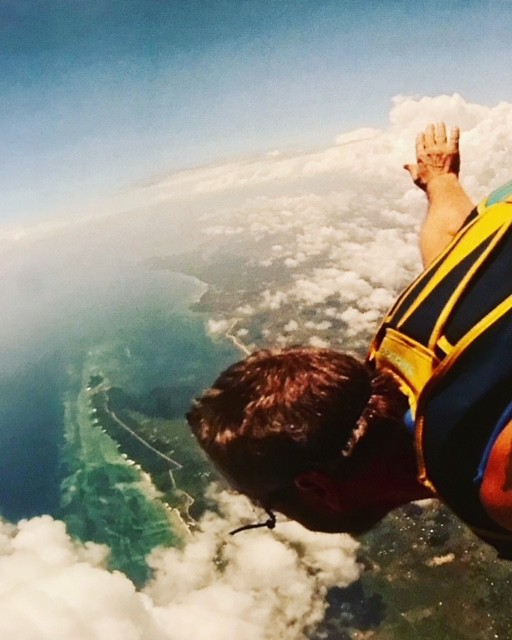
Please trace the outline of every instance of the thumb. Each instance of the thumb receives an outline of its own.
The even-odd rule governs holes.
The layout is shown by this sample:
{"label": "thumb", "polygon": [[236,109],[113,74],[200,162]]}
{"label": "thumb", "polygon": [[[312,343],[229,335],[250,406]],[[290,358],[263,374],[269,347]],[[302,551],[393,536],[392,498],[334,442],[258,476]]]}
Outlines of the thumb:
{"label": "thumb", "polygon": [[418,178],[418,166],[415,164],[406,164],[402,167],[407,171],[408,171],[414,183]]}

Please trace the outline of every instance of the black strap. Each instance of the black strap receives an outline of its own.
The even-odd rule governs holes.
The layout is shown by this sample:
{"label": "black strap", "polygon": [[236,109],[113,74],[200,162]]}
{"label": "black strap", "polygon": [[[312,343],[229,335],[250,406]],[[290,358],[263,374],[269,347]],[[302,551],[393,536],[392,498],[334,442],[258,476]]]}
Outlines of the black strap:
{"label": "black strap", "polygon": [[230,535],[234,535],[238,533],[243,531],[257,528],[266,527],[271,530],[275,528],[276,524],[276,518],[275,514],[271,511],[266,509],[265,511],[269,517],[265,522],[261,523],[251,524],[240,527],[230,532]]}

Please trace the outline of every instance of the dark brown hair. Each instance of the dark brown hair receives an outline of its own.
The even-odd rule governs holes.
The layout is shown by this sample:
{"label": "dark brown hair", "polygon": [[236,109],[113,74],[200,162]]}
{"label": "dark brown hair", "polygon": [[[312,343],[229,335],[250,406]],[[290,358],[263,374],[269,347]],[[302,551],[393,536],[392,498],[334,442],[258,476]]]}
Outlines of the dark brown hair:
{"label": "dark brown hair", "polygon": [[346,354],[326,349],[296,347],[280,350],[261,350],[230,366],[201,397],[196,400],[186,418],[201,446],[235,487],[244,492],[257,495],[260,491],[273,491],[290,485],[298,473],[308,469],[325,467],[333,462],[351,459],[356,444],[376,421],[399,419],[405,410],[403,399],[393,380],[381,375],[375,375],[367,365]]}

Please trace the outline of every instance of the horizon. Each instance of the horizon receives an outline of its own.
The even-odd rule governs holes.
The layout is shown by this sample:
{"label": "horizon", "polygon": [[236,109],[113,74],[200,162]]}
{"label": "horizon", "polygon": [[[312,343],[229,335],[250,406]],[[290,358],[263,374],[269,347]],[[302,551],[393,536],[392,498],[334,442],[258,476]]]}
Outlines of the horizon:
{"label": "horizon", "polygon": [[339,135],[360,127],[386,127],[391,100],[396,94],[415,97],[459,93],[467,101],[489,106],[512,99],[508,61],[512,49],[506,27],[512,17],[512,4],[498,0],[442,3],[437,0],[424,7],[397,0],[369,6],[364,3],[327,0],[311,4],[305,0],[259,3],[222,0],[213,5],[201,0],[186,5],[176,2],[162,4],[144,0],[119,3],[105,0],[70,5],[62,0],[53,1],[50,8],[30,0],[21,4],[8,0],[0,5],[2,70],[0,99],[5,116],[1,128],[6,160],[0,170],[0,185],[3,194],[0,221],[10,224],[71,214],[93,213],[102,201],[139,185],[179,171],[277,151],[284,153],[328,147]]}

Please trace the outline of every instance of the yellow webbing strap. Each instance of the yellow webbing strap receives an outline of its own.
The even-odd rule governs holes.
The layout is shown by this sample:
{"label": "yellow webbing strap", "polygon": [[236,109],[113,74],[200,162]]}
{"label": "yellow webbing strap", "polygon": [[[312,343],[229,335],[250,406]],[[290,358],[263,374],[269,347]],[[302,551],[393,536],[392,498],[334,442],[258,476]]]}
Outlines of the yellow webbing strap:
{"label": "yellow webbing strap", "polygon": [[508,207],[508,213],[509,221],[504,223],[494,236],[490,243],[461,280],[444,307],[437,320],[429,340],[428,348],[433,350],[441,338],[443,330],[457,303],[461,298],[469,285],[474,279],[477,274],[486,263],[488,258],[503,237],[509,230],[512,225],[512,220],[510,214],[510,207]]}
{"label": "yellow webbing strap", "polygon": [[[386,314],[371,346],[369,352],[370,359],[375,350],[379,335],[383,327],[391,321],[397,308],[399,308],[402,302],[412,290],[420,285],[422,281],[431,274],[460,241],[461,237],[465,234],[477,223],[481,223],[482,218],[491,208],[486,206],[487,198],[479,203],[477,210],[479,215],[476,217],[461,230],[445,248],[432,262],[400,295]],[[448,272],[444,269],[443,274],[438,274],[437,282]],[[478,241],[476,247],[482,241],[482,237],[477,236]],[[465,256],[458,255],[456,262],[460,260]],[[471,246],[466,248],[471,250]]]}
{"label": "yellow webbing strap", "polygon": [[415,432],[417,457],[419,473],[418,479],[427,487],[432,488],[433,486],[427,477],[423,448],[424,423],[423,406],[430,395],[429,391],[435,385],[439,378],[445,375],[448,371],[461,357],[469,346],[483,333],[497,321],[512,310],[512,294],[483,318],[469,331],[464,336],[456,345],[448,356],[440,362],[433,372],[431,377],[424,387],[418,402],[416,418],[416,428]]}
{"label": "yellow webbing strap", "polygon": [[455,267],[487,239],[511,219],[511,208],[509,203],[499,203],[492,206],[492,214],[477,217],[457,235],[434,263],[433,267],[429,267],[425,273],[429,273],[439,265],[433,276],[400,320],[396,328],[401,327],[423,302],[433,290],[447,275]]}

